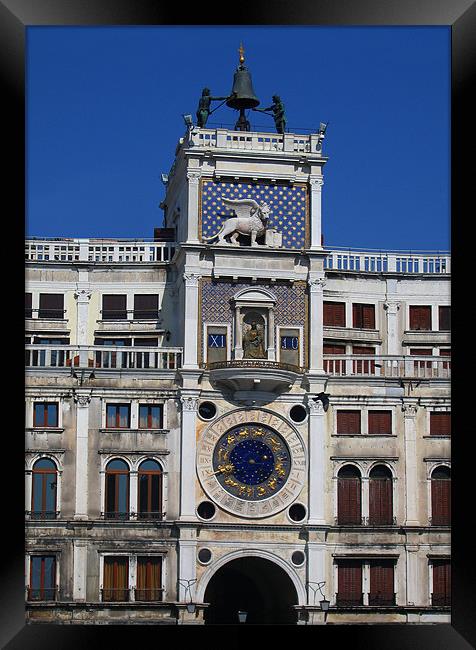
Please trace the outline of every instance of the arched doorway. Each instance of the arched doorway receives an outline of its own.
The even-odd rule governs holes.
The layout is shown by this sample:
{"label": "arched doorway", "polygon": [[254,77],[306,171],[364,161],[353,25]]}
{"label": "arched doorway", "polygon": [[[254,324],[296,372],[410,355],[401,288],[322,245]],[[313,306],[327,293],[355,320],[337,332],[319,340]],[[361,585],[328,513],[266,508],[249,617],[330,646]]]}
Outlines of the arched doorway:
{"label": "arched doorway", "polygon": [[217,570],[210,580],[205,590],[204,601],[210,605],[205,611],[205,624],[238,624],[238,610],[247,612],[246,624],[297,624],[297,613],[292,606],[298,604],[298,598],[294,584],[284,570],[272,561],[256,556],[248,556],[232,560]]}

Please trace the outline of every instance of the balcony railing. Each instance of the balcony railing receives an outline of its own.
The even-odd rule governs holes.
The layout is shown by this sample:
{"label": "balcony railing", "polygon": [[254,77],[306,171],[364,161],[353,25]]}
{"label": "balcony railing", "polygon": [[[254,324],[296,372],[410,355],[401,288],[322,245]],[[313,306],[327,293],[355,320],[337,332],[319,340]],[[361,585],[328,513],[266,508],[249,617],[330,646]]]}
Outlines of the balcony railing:
{"label": "balcony railing", "polygon": [[450,606],[451,604],[451,594],[438,594],[432,593],[431,596],[431,602],[432,606]]}
{"label": "balcony railing", "polygon": [[26,345],[26,367],[63,368],[128,369],[161,369],[174,370],[181,367],[182,361],[182,348],[134,347],[123,348],[102,346]]}
{"label": "balcony railing", "polygon": [[234,360],[221,361],[206,364],[206,368],[209,370],[216,370],[230,368],[237,368],[244,369],[248,368],[259,369],[283,370],[296,373],[303,373],[304,369],[295,365],[262,359],[236,359]]}
{"label": "balcony railing", "polygon": [[430,379],[449,379],[451,375],[451,357],[421,356],[409,356],[345,355],[324,355],[324,371],[331,376],[335,377],[354,376],[367,376],[391,378]]}
{"label": "balcony railing", "polygon": [[329,254],[325,259],[323,267],[327,270],[336,270],[360,272],[370,272],[383,273],[387,272],[436,275],[449,274],[451,270],[451,258],[448,252],[395,251],[361,250],[355,250],[348,248],[331,247]]}
{"label": "balcony railing", "polygon": [[372,527],[397,526],[397,519],[393,516],[386,521],[373,519],[369,517],[357,517],[359,516],[352,517],[348,516],[346,517],[338,516],[334,518],[334,522],[336,526],[355,526]]}
{"label": "balcony railing", "polygon": [[[201,128],[194,128],[190,134],[187,144],[194,147],[257,151],[313,153],[320,152],[322,139],[317,133],[306,135],[289,133],[281,134],[253,131],[247,132],[237,131],[226,128],[207,129]],[[172,169],[169,178],[173,173]]]}
{"label": "balcony railing", "polygon": [[28,239],[25,243],[25,260],[30,261],[63,262],[115,262],[119,263],[142,262],[156,263],[170,261],[175,253],[176,246],[175,242],[160,242],[144,239],[92,239],[40,238],[38,239]]}
{"label": "balcony railing", "polygon": [[128,588],[101,588],[101,598],[102,602],[129,602],[130,600],[131,590]]}
{"label": "balcony railing", "polygon": [[392,594],[380,593],[374,594],[370,593],[368,599],[369,606],[396,606],[396,594]]}
{"label": "balcony railing", "polygon": [[35,588],[29,587],[27,590],[27,600],[32,601],[57,601],[57,593],[58,591],[56,587],[52,588]]}
{"label": "balcony railing", "polygon": [[166,513],[161,511],[139,512],[107,511],[109,512],[101,512],[100,515],[101,519],[107,520],[126,521],[163,521],[166,517]]}
{"label": "balcony railing", "polygon": [[29,511],[25,511],[25,514],[28,519],[35,520],[54,520],[59,517],[60,511],[43,511],[39,512]]}
{"label": "balcony railing", "polygon": [[134,588],[134,597],[135,601],[142,602],[158,602],[162,601],[163,597],[163,588]]}
{"label": "balcony railing", "polygon": [[344,607],[363,606],[363,594],[342,594],[336,593],[336,607]]}

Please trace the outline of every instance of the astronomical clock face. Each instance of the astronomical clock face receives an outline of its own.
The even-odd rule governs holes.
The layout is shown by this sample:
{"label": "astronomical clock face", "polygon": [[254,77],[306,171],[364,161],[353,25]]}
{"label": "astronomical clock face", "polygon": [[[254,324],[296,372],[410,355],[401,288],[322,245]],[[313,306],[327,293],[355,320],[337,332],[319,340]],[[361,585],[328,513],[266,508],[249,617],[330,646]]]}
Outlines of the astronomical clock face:
{"label": "astronomical clock face", "polygon": [[303,488],[306,474],[306,458],[302,441],[294,429],[284,419],[268,412],[254,409],[227,414],[207,427],[200,437],[197,447],[197,471],[202,486],[207,495],[222,508],[239,516],[255,518],[270,516],[292,504]]}
{"label": "astronomical clock face", "polygon": [[217,443],[213,454],[213,469],[219,483],[226,491],[232,495],[248,501],[258,501],[276,494],[285,484],[291,469],[291,463],[290,452],[283,437],[272,429],[264,425],[246,424],[231,429],[222,436]]}

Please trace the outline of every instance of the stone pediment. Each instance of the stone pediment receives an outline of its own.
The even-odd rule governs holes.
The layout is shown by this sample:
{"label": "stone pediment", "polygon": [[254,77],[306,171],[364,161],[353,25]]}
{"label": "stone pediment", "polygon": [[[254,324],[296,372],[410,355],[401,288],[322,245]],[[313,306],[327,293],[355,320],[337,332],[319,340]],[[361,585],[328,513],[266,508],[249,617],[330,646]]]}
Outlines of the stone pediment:
{"label": "stone pediment", "polygon": [[251,288],[247,288],[240,291],[236,294],[233,297],[234,302],[238,304],[241,303],[264,303],[269,304],[270,302],[274,304],[276,301],[276,297],[268,290],[264,288],[253,287]]}

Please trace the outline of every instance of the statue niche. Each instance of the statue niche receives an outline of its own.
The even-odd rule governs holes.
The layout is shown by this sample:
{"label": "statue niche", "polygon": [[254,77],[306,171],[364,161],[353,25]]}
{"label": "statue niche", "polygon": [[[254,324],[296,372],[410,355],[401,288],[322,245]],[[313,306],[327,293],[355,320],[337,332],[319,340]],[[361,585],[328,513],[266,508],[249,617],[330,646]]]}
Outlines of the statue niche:
{"label": "statue niche", "polygon": [[243,355],[243,359],[267,359],[265,328],[265,322],[263,317],[255,312],[250,312],[243,318],[243,335],[242,339]]}

